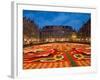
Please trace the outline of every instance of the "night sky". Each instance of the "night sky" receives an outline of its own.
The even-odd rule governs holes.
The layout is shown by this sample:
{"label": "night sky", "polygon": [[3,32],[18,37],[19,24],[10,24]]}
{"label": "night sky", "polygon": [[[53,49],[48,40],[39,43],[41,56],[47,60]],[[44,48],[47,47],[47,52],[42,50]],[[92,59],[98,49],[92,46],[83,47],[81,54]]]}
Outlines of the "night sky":
{"label": "night sky", "polygon": [[42,28],[47,25],[57,25],[68,26],[72,26],[73,29],[78,30],[79,30],[80,27],[82,27],[82,25],[86,23],[91,17],[91,14],[89,13],[82,13],[68,12],[57,12],[43,11],[35,11],[27,10],[23,10],[23,17],[25,17],[29,19],[34,21],[40,28]]}

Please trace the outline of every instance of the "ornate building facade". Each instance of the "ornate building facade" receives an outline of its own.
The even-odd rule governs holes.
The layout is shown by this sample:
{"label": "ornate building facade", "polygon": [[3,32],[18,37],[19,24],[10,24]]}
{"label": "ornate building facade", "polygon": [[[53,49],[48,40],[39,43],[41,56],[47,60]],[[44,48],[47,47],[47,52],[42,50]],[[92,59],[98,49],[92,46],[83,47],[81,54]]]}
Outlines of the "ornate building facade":
{"label": "ornate building facade", "polygon": [[40,38],[39,39],[39,34],[40,34],[38,26],[32,21],[24,17],[23,20],[23,37],[24,41],[23,39],[24,45],[25,45],[39,42]]}
{"label": "ornate building facade", "polygon": [[72,33],[73,33],[73,29],[69,26],[45,26],[45,27],[41,29],[41,37],[42,41],[46,42],[50,42],[61,41],[70,41]]}
{"label": "ornate building facade", "polygon": [[50,25],[42,27],[44,28],[39,29],[37,25],[36,25],[34,21],[31,21],[31,20],[24,17],[23,20],[23,41],[24,45],[35,44],[39,43],[52,42],[65,42],[63,41],[72,42],[86,42],[90,43],[91,33],[91,22],[90,20],[85,23],[79,30],[79,31],[72,30],[74,29],[70,26],[54,25]]}
{"label": "ornate building facade", "polygon": [[78,36],[81,40],[82,41],[86,42],[90,42],[91,38],[90,40],[91,36],[91,20],[88,20],[80,29],[78,32]]}

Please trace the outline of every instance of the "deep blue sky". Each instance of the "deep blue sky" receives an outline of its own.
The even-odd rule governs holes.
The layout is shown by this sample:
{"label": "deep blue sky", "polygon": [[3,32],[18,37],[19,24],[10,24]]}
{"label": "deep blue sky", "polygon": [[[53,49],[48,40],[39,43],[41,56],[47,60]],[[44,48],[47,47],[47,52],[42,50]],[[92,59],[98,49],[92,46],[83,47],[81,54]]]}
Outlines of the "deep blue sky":
{"label": "deep blue sky", "polygon": [[91,17],[91,14],[89,13],[82,13],[68,12],[57,12],[43,11],[37,11],[27,10],[23,10],[23,17],[29,18],[30,20],[34,20],[35,23],[41,28],[47,25],[60,25],[67,26],[65,25],[72,26],[72,28],[76,29],[77,31],[81,26],[82,28],[82,25],[88,21]]}

